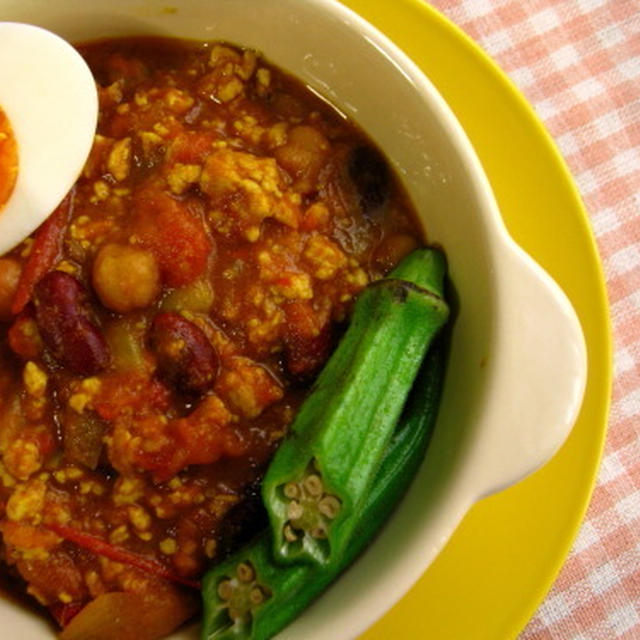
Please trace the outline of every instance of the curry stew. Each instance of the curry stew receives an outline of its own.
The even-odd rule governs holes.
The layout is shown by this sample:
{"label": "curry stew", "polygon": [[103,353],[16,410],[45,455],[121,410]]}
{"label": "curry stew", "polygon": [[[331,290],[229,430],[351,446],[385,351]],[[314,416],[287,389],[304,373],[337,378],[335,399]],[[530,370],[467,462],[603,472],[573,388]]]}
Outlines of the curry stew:
{"label": "curry stew", "polygon": [[82,610],[86,627],[112,609],[132,619],[138,639],[163,636],[194,613],[198,582],[205,569],[262,524],[255,494],[264,470],[314,379],[336,343],[357,294],[420,243],[421,234],[408,201],[383,157],[357,127],[295,79],[269,64],[258,54],[222,43],[195,44],[173,40],[137,38],[96,42],[78,47],[94,73],[101,99],[98,132],[84,171],[65,200],[38,231],[0,261],[0,525],[3,566],[64,626]]}

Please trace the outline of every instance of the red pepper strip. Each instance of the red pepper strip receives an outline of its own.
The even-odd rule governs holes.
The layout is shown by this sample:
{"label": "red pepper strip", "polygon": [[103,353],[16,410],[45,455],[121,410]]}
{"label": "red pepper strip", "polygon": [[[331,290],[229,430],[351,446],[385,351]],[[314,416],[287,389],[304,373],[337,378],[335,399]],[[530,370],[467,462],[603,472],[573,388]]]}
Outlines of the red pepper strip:
{"label": "red pepper strip", "polygon": [[132,566],[154,576],[199,590],[202,584],[198,581],[186,579],[171,572],[163,565],[154,559],[140,555],[130,551],[115,547],[100,538],[57,523],[52,523],[45,526],[64,539],[90,551],[97,555],[103,556],[113,561]]}
{"label": "red pepper strip", "polygon": [[11,310],[14,315],[20,313],[29,302],[35,285],[41,277],[50,270],[61,252],[63,237],[72,214],[75,189],[74,187],[61,203],[39,228],[35,236],[31,252],[25,264],[20,277]]}
{"label": "red pepper strip", "polygon": [[55,603],[49,606],[49,610],[51,614],[58,623],[61,628],[66,627],[69,623],[86,605],[86,603],[73,602],[68,604],[60,603]]}

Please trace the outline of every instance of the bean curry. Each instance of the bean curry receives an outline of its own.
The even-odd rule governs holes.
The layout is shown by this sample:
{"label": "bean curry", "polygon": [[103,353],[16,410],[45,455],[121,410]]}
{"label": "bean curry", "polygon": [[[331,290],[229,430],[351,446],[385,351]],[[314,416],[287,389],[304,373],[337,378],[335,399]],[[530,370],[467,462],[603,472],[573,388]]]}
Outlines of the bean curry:
{"label": "bean curry", "polygon": [[190,43],[169,39],[129,38],[106,40],[78,46],[96,77],[100,102],[98,130],[90,157],[74,188],[36,233],[0,260],[0,549],[5,570],[64,627],[77,615],[87,633],[113,612],[131,621],[131,638],[162,637],[196,612],[198,583],[204,571],[262,525],[258,488],[267,465],[344,328],[356,297],[371,282],[380,278],[420,243],[421,234],[408,200],[378,149],[356,126],[301,83],[265,61],[259,54],[223,43]]}

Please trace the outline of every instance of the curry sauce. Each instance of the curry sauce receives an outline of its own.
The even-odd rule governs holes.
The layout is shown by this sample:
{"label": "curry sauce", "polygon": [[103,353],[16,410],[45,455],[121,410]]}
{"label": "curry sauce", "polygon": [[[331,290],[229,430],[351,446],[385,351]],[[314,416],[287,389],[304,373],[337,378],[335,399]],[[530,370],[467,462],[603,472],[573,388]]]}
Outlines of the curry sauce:
{"label": "curry sauce", "polygon": [[421,233],[408,200],[384,157],[357,127],[295,79],[268,63],[259,53],[222,43],[191,43],[165,39],[131,38],[91,43],[78,47],[94,73],[100,97],[99,123],[92,152],[73,190],[42,227],[0,261],[0,527],[4,565],[63,626],[90,603],[122,607],[117,593],[133,594],[131,615],[161,606],[165,613],[150,637],[166,634],[194,612],[193,595],[204,570],[261,525],[261,509],[254,496],[265,468],[314,380],[336,344],[357,295],[420,243]]}

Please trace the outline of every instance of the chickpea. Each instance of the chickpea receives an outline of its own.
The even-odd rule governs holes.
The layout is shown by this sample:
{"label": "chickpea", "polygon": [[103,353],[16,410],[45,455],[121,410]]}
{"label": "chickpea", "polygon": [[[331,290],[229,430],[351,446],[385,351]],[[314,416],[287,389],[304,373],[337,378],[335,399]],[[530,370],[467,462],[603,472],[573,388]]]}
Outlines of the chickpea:
{"label": "chickpea", "polygon": [[330,147],[329,141],[321,132],[310,126],[303,125],[294,127],[289,131],[287,143],[276,149],[274,154],[277,162],[294,178],[296,191],[303,193],[314,189],[318,175],[326,160]]}
{"label": "chickpea", "polygon": [[159,268],[154,255],[145,249],[114,243],[110,243],[101,247],[95,259],[92,275],[93,286],[104,306],[116,312],[123,313],[149,306],[158,296],[161,288]]}
{"label": "chickpea", "polygon": [[16,260],[9,258],[0,258],[0,321],[7,321],[12,317],[11,308],[18,284],[21,273],[21,266]]}

